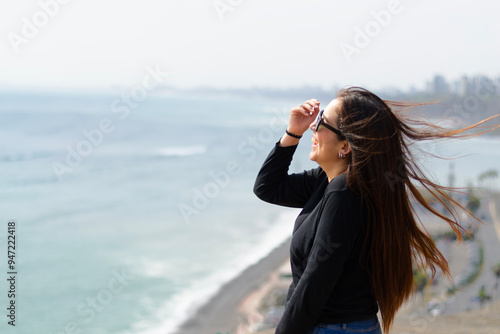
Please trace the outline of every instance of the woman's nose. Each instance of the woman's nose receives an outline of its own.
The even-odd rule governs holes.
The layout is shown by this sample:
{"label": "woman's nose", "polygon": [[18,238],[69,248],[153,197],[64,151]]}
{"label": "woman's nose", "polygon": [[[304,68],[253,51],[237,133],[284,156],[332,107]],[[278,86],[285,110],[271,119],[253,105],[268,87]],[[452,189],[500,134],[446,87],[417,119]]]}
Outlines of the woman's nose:
{"label": "woman's nose", "polygon": [[310,124],[309,128],[314,132],[314,128],[315,130],[317,120],[316,120]]}

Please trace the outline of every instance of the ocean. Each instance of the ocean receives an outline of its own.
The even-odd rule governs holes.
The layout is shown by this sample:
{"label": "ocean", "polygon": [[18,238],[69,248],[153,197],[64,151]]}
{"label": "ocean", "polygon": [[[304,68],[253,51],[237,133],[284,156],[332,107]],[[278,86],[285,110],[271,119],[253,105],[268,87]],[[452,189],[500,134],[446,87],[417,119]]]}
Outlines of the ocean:
{"label": "ocean", "polygon": [[[9,222],[15,222],[15,298],[9,297],[8,255],[5,251],[1,260],[0,307],[3,311],[0,333],[100,333],[170,334],[226,282],[266,255],[290,236],[297,210],[277,207],[262,202],[253,195],[252,187],[258,169],[273,146],[285,130],[288,110],[301,102],[228,97],[221,99],[157,96],[151,95],[137,103],[124,104],[120,94],[87,94],[16,92],[2,92],[0,98],[0,246],[6,250]],[[439,145],[425,144],[424,148],[434,153],[460,159],[449,160],[423,159],[426,168],[440,183],[449,184],[449,170],[453,169],[455,186],[465,186],[485,171],[497,168],[500,159],[499,138],[483,136],[465,141],[453,141]],[[311,135],[308,131],[295,156],[291,172],[316,167],[308,158]],[[15,327],[8,324],[11,303],[15,302]],[[499,181],[492,179],[487,186],[498,190]]]}

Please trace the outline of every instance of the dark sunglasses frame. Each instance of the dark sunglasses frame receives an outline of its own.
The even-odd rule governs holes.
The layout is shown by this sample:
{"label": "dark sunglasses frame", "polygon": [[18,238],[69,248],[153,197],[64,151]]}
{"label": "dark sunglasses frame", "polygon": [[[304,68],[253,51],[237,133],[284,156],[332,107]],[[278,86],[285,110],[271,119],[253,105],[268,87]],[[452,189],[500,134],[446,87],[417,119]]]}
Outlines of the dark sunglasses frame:
{"label": "dark sunglasses frame", "polygon": [[322,117],[324,110],[321,110],[318,114],[316,121],[316,125],[314,131],[315,132],[316,132],[320,129],[319,128],[321,125],[325,127],[339,136],[339,137],[344,138],[345,138],[343,134],[337,129],[329,125],[324,121]]}

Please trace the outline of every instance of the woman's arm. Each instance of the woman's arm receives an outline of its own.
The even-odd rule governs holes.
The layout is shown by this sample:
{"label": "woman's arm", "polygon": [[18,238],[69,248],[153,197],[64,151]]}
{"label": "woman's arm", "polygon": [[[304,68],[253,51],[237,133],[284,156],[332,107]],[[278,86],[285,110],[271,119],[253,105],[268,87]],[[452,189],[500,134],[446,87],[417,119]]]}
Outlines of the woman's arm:
{"label": "woman's arm", "polygon": [[321,175],[325,173],[319,168],[295,174],[288,174],[288,169],[297,146],[281,147],[278,142],[263,164],[257,176],[254,186],[254,193],[262,200],[274,204],[291,207],[303,207],[307,202],[316,188],[319,181],[322,180]]}
{"label": "woman's arm", "polygon": [[[262,200],[275,204],[293,207],[303,207],[311,195],[316,185],[321,169],[317,169],[298,174],[294,174],[288,175],[288,169],[295,151],[300,139],[286,133],[276,145],[267,158],[261,168],[257,177],[254,187],[254,193]],[[287,128],[287,132],[298,136],[302,136],[314,119],[319,110],[319,102],[314,99],[310,99],[300,106],[294,108],[290,111],[289,122]]]}

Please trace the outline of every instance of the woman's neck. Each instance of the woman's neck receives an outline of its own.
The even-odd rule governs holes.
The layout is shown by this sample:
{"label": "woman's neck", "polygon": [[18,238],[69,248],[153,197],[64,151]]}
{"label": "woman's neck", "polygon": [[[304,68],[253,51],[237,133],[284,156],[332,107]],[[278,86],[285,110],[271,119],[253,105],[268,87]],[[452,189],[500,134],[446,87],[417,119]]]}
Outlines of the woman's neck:
{"label": "woman's neck", "polygon": [[347,170],[347,163],[339,163],[329,166],[324,166],[326,167],[321,166],[322,168],[325,172],[327,174],[328,182],[330,182],[335,178],[340,175],[345,173]]}

